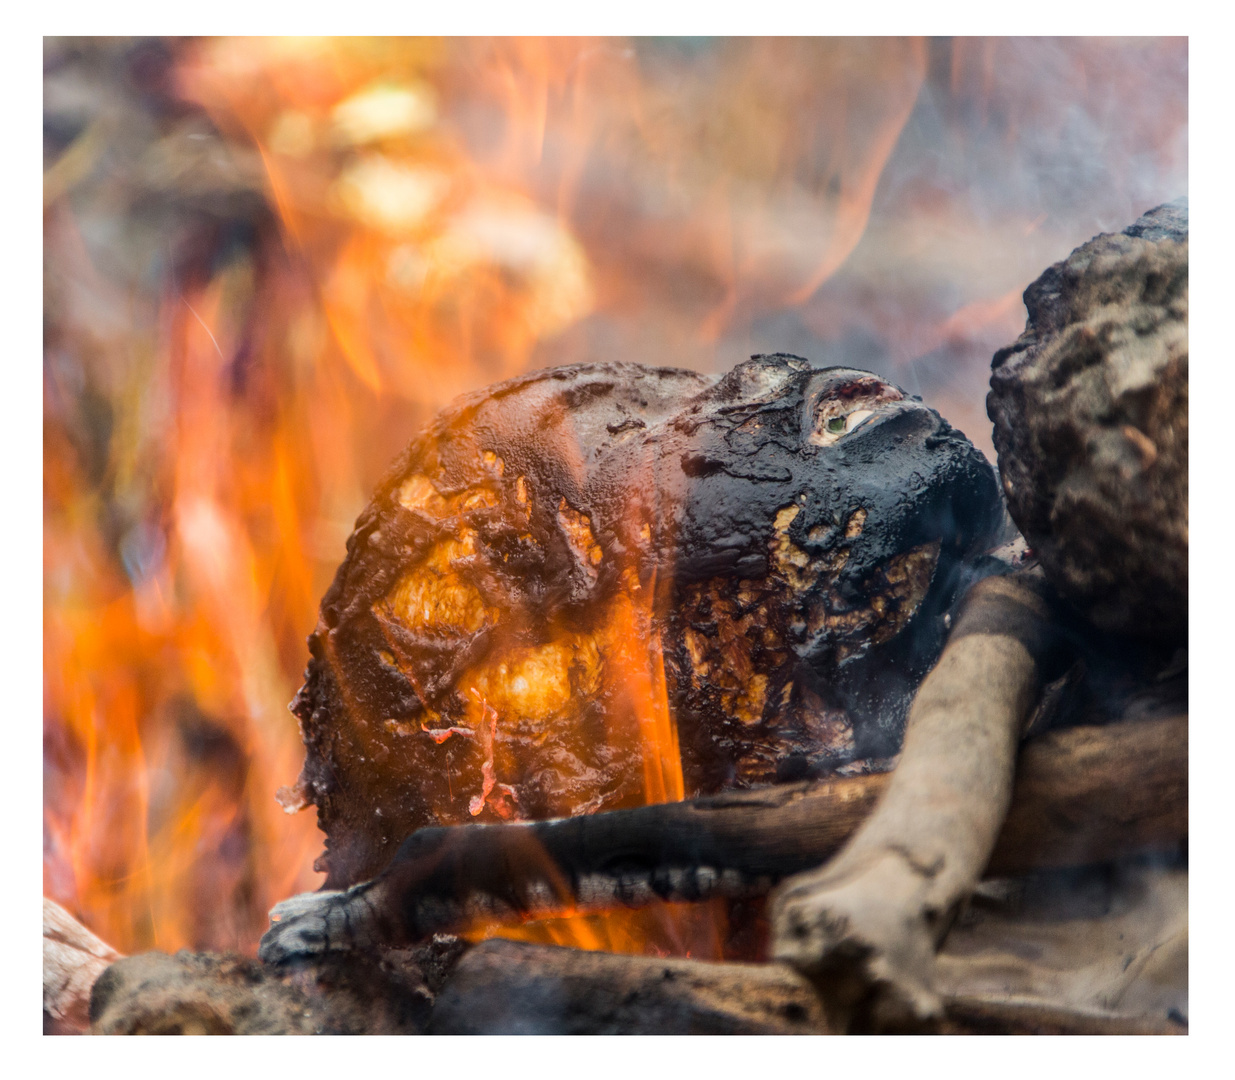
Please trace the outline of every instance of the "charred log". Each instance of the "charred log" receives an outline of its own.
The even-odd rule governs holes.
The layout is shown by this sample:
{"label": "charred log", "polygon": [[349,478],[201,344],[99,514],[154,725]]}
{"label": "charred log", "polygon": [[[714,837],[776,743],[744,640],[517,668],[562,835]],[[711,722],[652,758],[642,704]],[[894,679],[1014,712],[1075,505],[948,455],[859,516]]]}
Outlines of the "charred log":
{"label": "charred log", "polygon": [[427,1032],[445,1034],[799,1034],[827,1032],[825,1017],[808,981],[781,965],[703,963],[684,959],[652,959],[492,940],[470,950],[462,959],[435,1006]]}
{"label": "charred log", "polygon": [[[494,941],[473,948],[465,955],[438,997],[427,1029],[429,1033],[470,1034],[834,1034],[810,982],[786,964],[724,964],[624,956]],[[942,1033],[1089,1034],[1186,1034],[1187,1019],[1164,1009],[1154,1015],[1124,1014],[1082,999],[1051,1002],[1032,996],[1015,1001],[969,987],[967,993],[946,995],[939,1029]]]}
{"label": "charred log", "polygon": [[423,1031],[437,992],[467,945],[457,938],[439,938],[416,949],[332,955],[274,970],[246,957],[182,951],[174,955],[151,953],[126,958],[108,968],[96,982],[90,1002],[91,1030],[97,1034],[415,1034]]}
{"label": "charred log", "polygon": [[[340,893],[305,894],[275,908],[279,920],[263,940],[259,956],[274,963],[309,954],[413,941],[440,931],[464,929],[476,916],[519,919],[590,908],[766,893],[777,880],[815,866],[836,852],[869,814],[890,781],[885,774],[766,789],[549,822],[425,829],[410,837],[387,870],[375,880]],[[1187,720],[1178,718],[1048,733],[1027,745],[1021,757],[1008,818],[999,832],[990,869],[1001,874],[1109,860],[1137,851],[1171,851],[1187,834]]]}

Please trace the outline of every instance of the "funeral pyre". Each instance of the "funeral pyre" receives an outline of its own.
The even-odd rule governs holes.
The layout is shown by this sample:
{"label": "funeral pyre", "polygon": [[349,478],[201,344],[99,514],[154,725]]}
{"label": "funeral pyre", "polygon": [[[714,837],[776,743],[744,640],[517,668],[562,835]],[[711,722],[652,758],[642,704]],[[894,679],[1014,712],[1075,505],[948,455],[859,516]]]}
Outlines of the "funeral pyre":
{"label": "funeral pyre", "polygon": [[[304,637],[355,517],[389,459],[433,410],[459,391],[554,363],[634,358],[716,372],[757,349],[793,348],[821,366],[873,367],[873,417],[830,446],[814,446],[817,463],[920,408],[893,382],[935,403],[983,448],[983,368],[1018,328],[1020,289],[1045,263],[1181,186],[1185,99],[1158,91],[1187,72],[1182,43],[50,42],[46,53],[45,888],[114,946],[254,948],[274,901],[318,885],[313,814],[283,817],[270,794],[296,775],[303,752],[284,705],[303,665]],[[893,536],[879,522],[931,516],[922,505],[840,522],[797,500],[798,473],[733,477],[757,437],[727,429],[723,449],[696,447],[669,408],[565,455],[570,489],[537,504],[527,498],[536,602],[512,602],[501,572],[520,548],[518,476],[545,496],[561,479],[460,453],[456,465],[493,505],[450,505],[463,489],[428,465],[416,474],[446,488],[382,488],[396,526],[414,516],[459,589],[428,597],[412,565],[425,553],[386,551],[405,572],[360,619],[362,662],[377,665],[342,706],[336,744],[352,768],[419,747],[425,761],[451,763],[421,780],[436,792],[429,805],[403,792],[391,806],[398,825],[369,820],[337,788],[328,868],[333,885],[371,873],[406,824],[428,820],[511,820],[712,792],[726,786],[886,765],[952,591],[963,528]],[[766,491],[777,505],[729,503],[734,515],[771,510],[770,529],[745,533],[747,583],[787,581],[776,596],[708,595],[705,543],[669,559],[690,505],[630,483],[646,536],[622,536],[613,505],[585,506],[592,453],[646,470],[677,439],[680,456],[663,460],[691,486]],[[538,930],[482,930],[626,951],[724,956],[727,909],[565,920]],[[556,716],[566,754],[536,744],[524,723],[511,742],[492,697],[464,678],[502,685],[507,721],[526,687],[576,702],[589,680],[620,675],[620,700],[591,701],[587,732]],[[578,643],[582,682],[535,681],[510,663],[543,662],[543,641]],[[331,801],[314,752],[283,806]],[[892,564],[883,609],[852,602],[860,571]],[[975,176],[929,168],[943,134],[974,154]],[[424,682],[428,653],[466,636],[476,655]],[[890,679],[888,718],[874,723],[861,679]],[[783,391],[771,454],[784,437],[785,403],[816,377],[797,373]],[[718,394],[718,376],[678,374],[684,396]],[[1066,196],[1038,206],[1027,193],[1067,175]],[[357,839],[357,862],[344,865],[333,832]],[[752,390],[730,387],[748,419],[760,412]],[[804,657],[841,676],[822,687]],[[745,687],[725,682],[732,664],[751,674]],[[600,600],[581,626],[580,591]],[[356,544],[370,559],[381,552],[371,533]],[[974,179],[998,175],[998,199]]]}

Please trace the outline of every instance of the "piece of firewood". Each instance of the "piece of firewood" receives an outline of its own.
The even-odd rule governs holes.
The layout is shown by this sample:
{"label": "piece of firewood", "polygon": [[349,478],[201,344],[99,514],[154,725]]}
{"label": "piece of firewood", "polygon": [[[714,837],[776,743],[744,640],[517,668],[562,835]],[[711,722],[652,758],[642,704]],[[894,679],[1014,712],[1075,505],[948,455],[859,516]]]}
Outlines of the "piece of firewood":
{"label": "piece of firewood", "polygon": [[434,1004],[427,1030],[431,1034],[818,1034],[827,1032],[825,1016],[808,980],[784,965],[703,962],[681,958],[653,958],[493,940],[472,947],[458,962]]}
{"label": "piece of firewood", "polygon": [[1141,850],[1166,850],[1188,836],[1188,717],[1184,714],[1162,719],[1051,731],[1025,744],[1018,759],[1010,810],[998,836],[985,876],[1010,876],[1028,871],[1090,864]]}
{"label": "piece of firewood", "polygon": [[45,1033],[82,1034],[89,1028],[89,1006],[91,990],[100,973],[123,955],[84,927],[56,903],[44,897],[43,904],[43,1005]]}
{"label": "piece of firewood", "polygon": [[[891,779],[887,774],[787,785],[684,802],[537,823],[423,829],[410,837],[383,876],[345,892],[304,894],[277,906],[258,955],[268,961],[379,942],[411,941],[465,926],[475,917],[497,917],[514,921],[568,911],[765,892],[785,876],[815,867],[837,850],[869,814]],[[1187,717],[1181,717],[1051,733],[1027,743],[1021,756],[1011,811],[997,843],[992,868],[1002,874],[1033,868],[1074,865],[1117,858],[1140,850],[1166,849],[1187,836]]]}
{"label": "piece of firewood", "polygon": [[110,966],[96,982],[90,1003],[93,1034],[419,1034],[424,1029],[435,994],[468,944],[453,938],[433,940],[414,950],[336,953],[275,969],[238,955],[181,951],[173,955],[153,952],[125,958]]}
{"label": "piece of firewood", "polygon": [[874,813],[830,863],[788,882],[773,899],[773,955],[813,978],[837,1030],[903,1030],[939,1022],[943,1004],[931,986],[935,954],[962,903],[967,900],[988,862],[1010,806],[1019,736],[1057,647],[1051,608],[1042,595],[1041,579],[1027,575],[983,580],[966,597],[944,654],[920,688],[910,712],[900,763]]}
{"label": "piece of firewood", "polygon": [[[494,940],[473,948],[462,957],[437,998],[427,1028],[429,1034],[824,1034],[831,1030],[811,983],[788,965],[719,963],[618,955]],[[977,996],[947,997],[941,1029],[947,1033],[1088,1034],[1186,1034],[1187,1023],[1163,1017],[1124,1016],[1083,1010],[1073,1005]]]}

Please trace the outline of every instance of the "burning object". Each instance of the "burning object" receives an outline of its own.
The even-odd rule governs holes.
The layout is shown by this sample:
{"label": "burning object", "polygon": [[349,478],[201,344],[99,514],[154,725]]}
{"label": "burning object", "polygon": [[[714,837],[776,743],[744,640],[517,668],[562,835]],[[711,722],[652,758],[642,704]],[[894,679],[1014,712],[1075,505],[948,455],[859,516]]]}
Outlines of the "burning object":
{"label": "burning object", "polygon": [[1001,514],[994,476],[981,454],[935,412],[869,373],[815,368],[799,357],[756,356],[721,378],[630,364],[587,365],[535,373],[461,399],[409,446],[360,518],[313,635],[305,685],[294,702],[308,750],[304,770],[284,805],[316,804],[329,847],[322,861],[332,889],[374,876],[413,830],[431,824],[563,817],[844,770],[860,771],[897,752],[906,707],[942,643],[944,613],[958,591],[966,555],[988,546]]}
{"label": "burning object", "polygon": [[[293,774],[303,751],[282,709],[303,661],[302,638],[326,582],[320,572],[332,573],[356,508],[372,485],[372,473],[352,465],[356,448],[384,462],[395,448],[383,439],[381,430],[395,426],[405,438],[409,402],[434,399],[429,383],[436,368],[409,362],[416,354],[399,335],[393,364],[381,369],[383,325],[376,316],[395,307],[380,290],[386,273],[401,286],[421,281],[424,270],[401,235],[393,252],[389,245],[322,243],[320,231],[305,246],[302,225],[335,219],[310,212],[287,218],[287,208],[280,205],[278,232],[264,209],[259,239],[236,248],[229,229],[228,251],[243,257],[215,258],[218,247],[200,241],[187,246],[168,242],[167,230],[156,230],[155,247],[178,255],[171,295],[164,296],[166,277],[148,272],[144,278],[155,301],[163,298],[171,315],[170,338],[149,343],[152,367],[133,368],[130,358],[147,354],[144,342],[135,351],[132,333],[116,336],[114,357],[101,364],[59,332],[47,356],[53,374],[47,419],[54,435],[85,433],[97,441],[99,425],[81,423],[71,404],[90,406],[101,397],[115,413],[118,433],[131,432],[129,404],[120,387],[173,387],[174,394],[154,397],[153,415],[166,415],[166,426],[144,430],[143,443],[159,450],[134,475],[126,439],[107,437],[105,424],[94,454],[81,455],[91,477],[114,475],[117,465],[120,484],[96,488],[61,471],[73,465],[54,439],[46,455],[50,475],[61,480],[51,485],[47,581],[51,587],[45,631],[48,687],[45,721],[51,739],[46,760],[53,780],[45,789],[45,819],[51,838],[47,845],[48,889],[106,937],[130,953],[155,944],[169,950],[186,943],[199,948],[244,947],[256,938],[254,914],[264,911],[271,900],[310,886],[305,848],[286,843],[290,835],[315,850],[319,840],[305,814],[299,822],[267,819],[261,808],[274,809],[269,791]],[[282,136],[260,163],[254,156],[252,203],[265,206],[259,194],[267,170],[277,193],[295,194],[297,211],[304,210],[304,190],[283,168],[303,141],[321,119],[341,136],[337,103],[370,81],[373,72],[360,74],[349,88],[336,89],[329,79],[337,65],[318,62],[306,84],[316,96],[307,115],[286,82],[262,69],[253,80],[272,111],[255,118],[243,105],[215,110],[229,135],[222,141],[195,123],[169,147],[214,147],[226,140],[234,151],[245,141],[236,121],[258,134],[271,129],[264,117],[279,118]],[[208,804],[199,799],[195,776],[217,776],[216,755],[182,762],[163,752],[159,738],[166,725],[159,703],[169,694],[185,694],[221,727],[225,721],[248,773],[244,797],[230,790]],[[966,233],[951,233],[953,245],[967,250],[967,266],[981,266],[981,287],[990,287],[998,263],[990,253],[1017,251],[1028,265],[1002,268],[1007,279],[994,292],[1026,280],[1049,259],[1034,252],[1065,250],[1038,231],[1028,245],[1021,242],[1022,228],[1039,211],[1037,206],[1020,221],[1014,198],[995,222],[956,201],[947,212],[949,222],[979,220],[985,244],[965,241]],[[879,324],[881,341],[892,311],[915,331],[935,324],[932,306],[905,301],[898,275],[876,260],[878,288],[857,293],[845,289],[843,273],[828,291],[834,305],[806,313],[817,333],[844,340],[849,320],[827,312],[841,310]],[[528,364],[528,339],[483,354],[488,366],[476,368],[466,331],[485,321],[484,312],[470,313],[465,301],[463,316],[452,323],[463,331],[463,347],[420,348],[421,356],[451,356],[456,380],[473,384],[511,375]],[[620,246],[611,241],[638,233],[628,215],[598,212],[594,197],[564,208],[545,193],[555,188],[553,182],[536,187],[523,178],[514,182],[520,190],[536,191],[534,203],[558,207],[558,220],[567,232],[591,221],[621,223],[580,238],[591,260]],[[333,155],[335,185],[323,185],[321,192],[352,217],[357,206],[347,195],[381,193],[382,173],[352,174],[350,165],[378,158],[399,165],[435,165],[388,145],[365,146],[352,156]],[[653,348],[630,348],[608,342],[608,355],[672,357],[671,363],[706,367],[717,350],[710,335],[693,352],[644,307],[635,320]],[[70,214],[66,199],[54,195],[50,251],[65,255],[64,238],[76,238],[71,219],[79,219],[83,236],[101,237],[104,249],[128,251],[110,226],[100,232],[78,185]],[[768,109],[766,94],[749,92],[750,83],[732,78],[741,65],[728,62],[714,66],[739,102],[758,102],[756,132],[762,136],[776,117],[819,116],[819,109]],[[356,393],[340,360],[333,353],[312,298],[322,299],[332,331],[345,346],[349,365],[356,357],[348,330],[364,330],[354,339],[373,348],[380,367],[352,364],[362,379],[381,371]],[[985,69],[991,70],[991,45],[957,41],[952,48],[952,66],[930,62],[931,83],[950,82],[958,105],[966,71],[978,70],[972,60],[982,49]],[[286,295],[280,288],[301,279],[302,269],[264,260],[261,253],[286,250],[289,239],[318,255],[314,279],[328,286],[311,294]],[[116,544],[110,528],[139,523],[122,545],[123,565],[114,568],[133,577],[137,627],[154,638],[127,631],[115,615],[127,609],[114,598],[125,596],[129,583],[122,575],[118,588],[106,563]],[[892,250],[900,267],[907,233],[921,215],[894,218],[891,228],[880,210],[871,221],[870,240],[884,239],[875,250]],[[1100,170],[1093,172],[1105,190],[1097,201],[1078,186],[1072,190],[1071,204],[1098,215],[1119,204],[1121,187]],[[331,304],[344,277],[326,272],[337,265],[347,267],[362,318],[337,326]],[[842,177],[840,184],[813,184],[815,192],[828,198],[798,201],[821,229],[834,192],[843,206],[853,203]],[[666,255],[664,266],[672,265],[674,283],[682,280],[681,258],[663,219],[656,219],[647,249]],[[989,128],[1001,160],[1016,161],[1008,152],[1014,129],[1041,131],[1041,123],[1027,124],[1023,112]],[[53,168],[48,188],[64,192],[62,165],[77,164],[83,151],[98,144],[99,129],[90,127]],[[1092,92],[1104,82],[1091,62],[1094,50],[1088,45],[1072,55],[1088,101],[1101,99]],[[597,354],[577,336],[569,348],[537,348],[532,364],[567,361]],[[1186,105],[1186,94],[1162,94],[1162,79],[1146,76],[1145,49],[1140,48],[1131,69],[1156,100]],[[929,380],[921,391],[975,436],[980,426]],[[956,280],[956,264],[931,262],[925,278],[945,304],[960,302],[954,288],[935,289],[937,283]],[[686,290],[662,288],[663,275],[636,262],[646,294],[672,298],[675,305]],[[1047,225],[1056,238],[1090,234],[1073,229],[1065,207],[1053,202]],[[449,84],[434,76],[434,84],[447,87],[415,123],[401,122],[401,130],[420,130],[440,101],[442,117],[451,113]],[[89,343],[105,321],[98,318],[98,304],[75,304]],[[739,140],[733,142],[733,159],[745,162],[791,161],[784,155],[753,153]],[[555,161],[551,85],[548,141],[534,141],[535,161]],[[139,88],[154,110],[178,122],[184,113],[166,109],[146,78]],[[865,266],[866,280],[872,280],[871,243],[859,245],[847,268]],[[1148,131],[1134,108],[1138,123],[1118,125],[1105,116],[1100,127],[1105,147],[1109,131]],[[952,353],[932,367],[948,381],[964,379]],[[249,319],[245,272],[253,265],[260,288]],[[778,324],[766,347],[807,341]],[[1005,191],[1013,168],[988,170],[991,189]],[[103,219],[109,223],[123,201],[109,191],[101,203]],[[105,177],[119,176],[115,159],[139,160],[126,149],[97,171]],[[612,289],[602,288],[608,274],[602,271],[600,300],[607,319],[613,315]],[[616,189],[627,190],[624,171],[600,165]],[[924,344],[892,348],[898,359],[923,355]],[[862,61],[862,80],[886,83],[878,68]],[[411,325],[424,325],[420,307],[398,307]],[[723,283],[730,283],[728,242],[713,246],[722,254]],[[400,224],[366,217],[364,229],[398,230]],[[670,325],[696,329],[695,315],[688,308]],[[729,221],[731,207],[721,199],[709,221]],[[223,74],[228,90],[238,87],[247,76],[232,69]],[[979,359],[1016,332],[1010,327],[977,354]],[[243,860],[248,869],[233,889],[230,868]],[[179,807],[160,797],[159,787],[175,786]],[[644,159],[627,144],[615,156],[639,163]],[[474,86],[480,65],[474,65],[456,85]],[[903,190],[894,167],[881,187]],[[1013,84],[1015,101],[1035,102],[1035,96]],[[346,425],[351,416],[363,417],[362,438]],[[863,125],[829,111],[845,127],[860,133]],[[847,348],[830,362],[850,363],[858,355]],[[533,127],[544,131],[544,110],[532,110]],[[395,390],[392,373],[397,370],[412,389]],[[706,91],[697,96],[711,112],[717,95]],[[154,786],[148,809],[145,786],[158,776],[169,779]],[[787,144],[811,149],[818,142],[792,137]],[[277,423],[269,423],[267,403],[278,400]],[[1040,177],[1032,170],[1020,170],[1031,180],[1036,200]],[[86,376],[84,395],[71,378],[78,369]],[[778,78],[790,67],[778,57],[772,67]],[[640,101],[627,85],[620,88],[623,100]],[[1049,96],[1070,111],[1069,94]],[[695,289],[705,306],[713,303],[713,294]],[[114,263],[95,262],[112,280]],[[372,267],[355,254],[372,248]],[[899,147],[913,146],[913,123]],[[191,682],[175,677],[193,663]],[[162,841],[176,822],[174,846]],[[814,63],[812,72],[833,70],[835,65]],[[997,226],[1005,226],[1016,239],[1009,244]],[[360,472],[360,488],[349,487],[348,478]],[[315,456],[302,441],[311,436],[317,445]],[[739,313],[734,333],[741,337],[745,326]],[[125,258],[141,269],[140,251]],[[53,304],[52,326],[64,328]],[[671,65],[675,82],[681,82],[680,64]],[[577,98],[568,111],[576,118],[581,112]],[[669,139],[676,161],[681,140]],[[90,101],[108,101],[107,94],[91,93]],[[794,227],[794,238],[817,234]],[[70,407],[66,413],[56,394],[65,394]],[[1002,53],[994,69],[1009,70]],[[100,411],[92,408],[80,414],[87,421]],[[226,842],[220,842],[220,823],[227,825]],[[828,156],[849,163],[852,153]],[[880,170],[869,172],[871,192]],[[706,200],[691,196],[690,205],[703,206]],[[778,256],[768,262],[782,268],[786,261]],[[143,398],[142,415],[150,415],[149,401]],[[166,566],[157,567],[166,542]],[[1120,100],[1128,100],[1126,83],[1120,87]],[[817,254],[819,245],[807,242],[803,247]],[[712,238],[702,220],[699,235]],[[55,139],[67,129],[53,124]],[[741,287],[744,268],[734,267]],[[924,99],[939,88],[926,85]],[[158,671],[158,682],[141,671]],[[321,561],[314,576],[313,552]],[[1155,131],[1155,146],[1167,136]],[[130,302],[121,288],[121,307]],[[922,208],[935,215],[937,203]],[[197,629],[214,627],[214,637]],[[345,142],[369,136],[353,133]],[[277,664],[270,646],[278,643]],[[938,137],[931,138],[932,161]],[[1007,101],[1007,85],[997,90]],[[236,922],[235,911],[249,913]],[[298,866],[297,887],[290,883]],[[637,202],[656,203],[642,195]],[[209,883],[195,892],[194,883]]]}
{"label": "burning object", "polygon": [[[943,655],[914,697],[903,758],[875,810],[829,864],[786,882],[775,899],[775,954],[809,976],[821,998],[829,1030],[945,1028],[957,1002],[945,1003],[948,976],[935,957],[985,869],[1022,867],[1003,852],[1010,823],[1025,815],[1024,790],[1034,791],[1026,752],[1019,774],[1020,801],[1012,792],[1019,737],[1031,720],[1041,687],[1061,672],[1103,658],[1103,635],[1076,615],[1041,569],[1030,567],[980,582],[966,595]],[[410,838],[381,878],[345,892],[297,898],[275,910],[277,925],[262,943],[263,959],[284,962],[299,955],[417,940],[479,901],[525,911],[554,898],[583,899],[607,882],[606,899],[638,904],[655,895],[692,898],[764,889],[805,852],[757,841],[773,810],[768,805],[751,821],[721,820],[737,807],[696,803],[694,813],[722,812],[708,823],[655,806],[634,813],[655,818],[661,832],[622,814],[488,830],[427,830]],[[1184,698],[1157,690],[1125,711],[1125,718],[1157,712],[1154,723],[1118,725],[1114,738],[1147,738],[1141,763],[1155,757],[1153,797],[1132,846],[1168,846],[1186,832],[1186,778],[1181,751],[1186,738],[1186,685],[1179,684],[1179,660],[1144,669],[1146,655],[1123,652],[1117,664],[1137,666],[1141,682],[1183,685]],[[1121,841],[1104,806],[1120,804],[1144,786],[1108,765],[1091,821],[1071,824],[1053,858],[1093,858],[1077,849],[1100,835],[1106,859],[1118,855]],[[1172,986],[1178,984],[1187,931],[1176,920],[1160,941]],[[799,805],[790,834],[818,840],[821,815]],[[1036,842],[1051,831],[1032,809]],[[1102,997],[1108,1011],[1126,991],[1123,986]],[[551,865],[526,873],[538,858]],[[1186,1024],[1176,1007],[1167,1018]],[[1080,728],[1080,746],[1093,737]],[[1046,798],[1062,807],[1071,799]]]}
{"label": "burning object", "polygon": [[1152,210],[1118,236],[1100,235],[1045,272],[1024,294],[1030,320],[1020,340],[995,354],[988,407],[995,425],[1001,475],[1015,521],[1042,552],[1041,566],[981,582],[969,593],[947,648],[914,700],[901,762],[879,807],[833,861],[786,884],[775,901],[776,955],[814,978],[832,1024],[846,1030],[903,1030],[938,1024],[944,1008],[937,991],[935,955],[986,866],[1010,801],[1018,741],[1043,686],[1068,669],[1091,682],[1175,683],[1176,695],[1149,693],[1148,708],[1187,714],[1187,202],[1183,200]]}

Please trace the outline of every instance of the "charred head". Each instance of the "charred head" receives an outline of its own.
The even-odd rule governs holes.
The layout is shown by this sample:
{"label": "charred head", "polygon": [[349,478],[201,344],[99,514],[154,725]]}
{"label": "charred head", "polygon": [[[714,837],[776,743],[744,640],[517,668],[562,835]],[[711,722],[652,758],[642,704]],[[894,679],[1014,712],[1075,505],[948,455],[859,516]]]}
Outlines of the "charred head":
{"label": "charred head", "polygon": [[994,474],[982,455],[937,413],[874,375],[779,354],[754,357],[722,377],[630,364],[582,365],[538,372],[465,397],[440,414],[399,458],[355,526],[344,562],[323,601],[304,686],[294,702],[308,752],[293,804],[315,803],[328,840],[328,886],[343,885],[380,870],[405,835],[426,824],[571,815],[864,766],[897,750],[911,693],[942,646],[944,612],[954,597],[967,555],[985,548],[1002,515]]}

